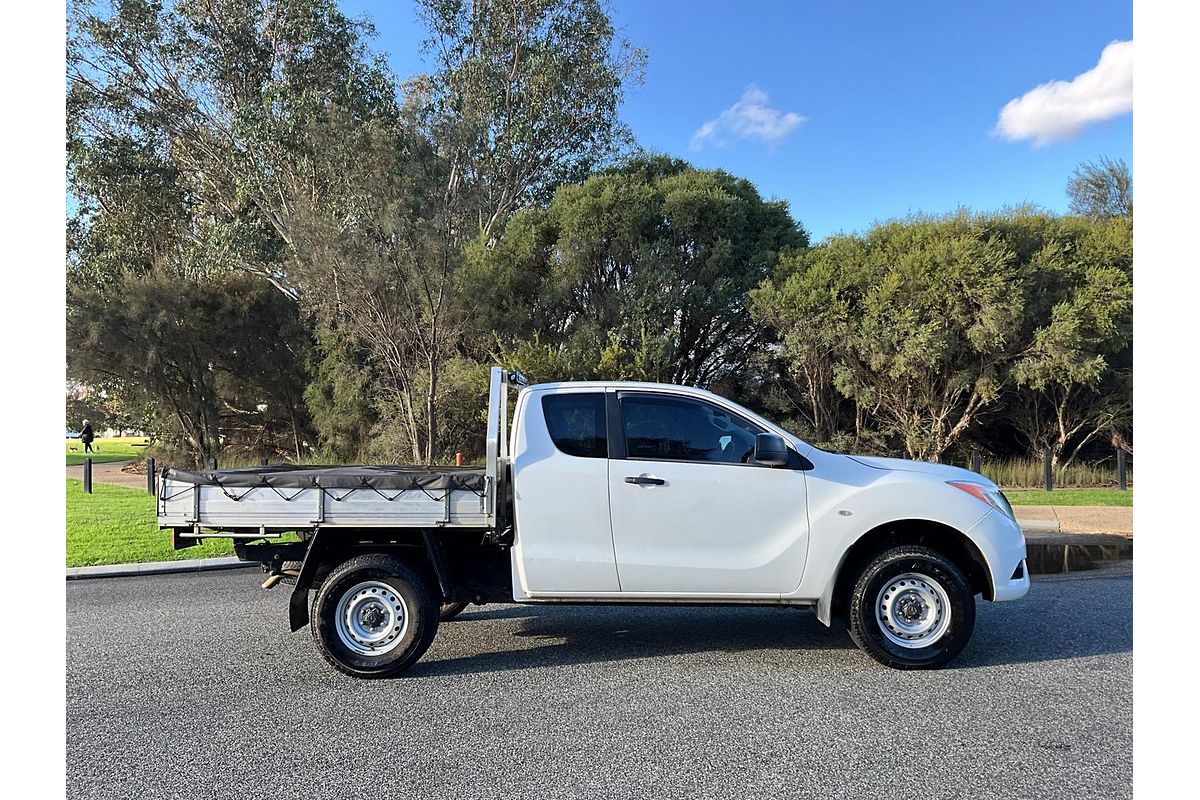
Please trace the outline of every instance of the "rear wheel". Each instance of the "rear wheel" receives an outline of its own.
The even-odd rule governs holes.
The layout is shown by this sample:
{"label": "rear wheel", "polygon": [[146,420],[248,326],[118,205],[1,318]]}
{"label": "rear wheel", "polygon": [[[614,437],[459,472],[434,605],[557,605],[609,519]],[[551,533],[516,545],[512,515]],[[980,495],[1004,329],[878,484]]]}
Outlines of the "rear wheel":
{"label": "rear wheel", "polygon": [[941,666],[957,656],[972,635],[975,616],[975,599],[969,581],[953,562],[937,551],[921,546],[902,546],[883,551],[864,567],[851,590],[849,601],[849,632],[855,643],[880,663],[899,669],[927,669]]}
{"label": "rear wheel", "polygon": [[440,621],[445,622],[452,620],[460,614],[470,603],[464,601],[462,602],[441,603],[440,608]]}
{"label": "rear wheel", "polygon": [[313,602],[310,626],[313,636],[326,660],[341,672],[361,678],[387,677],[399,674],[418,660],[432,642],[439,622],[438,603],[422,576],[403,561],[390,555],[376,553],[355,557],[335,569],[322,583]]}

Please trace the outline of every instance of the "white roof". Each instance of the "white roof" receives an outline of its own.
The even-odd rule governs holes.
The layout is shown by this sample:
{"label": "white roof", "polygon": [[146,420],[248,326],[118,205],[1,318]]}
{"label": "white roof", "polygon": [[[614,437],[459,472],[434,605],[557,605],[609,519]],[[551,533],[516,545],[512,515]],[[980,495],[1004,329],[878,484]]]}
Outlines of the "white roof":
{"label": "white roof", "polygon": [[566,389],[593,389],[600,390],[609,388],[633,390],[663,390],[689,393],[724,399],[710,391],[698,387],[664,383],[625,381],[566,381],[558,382],[530,384],[522,391],[536,391]]}

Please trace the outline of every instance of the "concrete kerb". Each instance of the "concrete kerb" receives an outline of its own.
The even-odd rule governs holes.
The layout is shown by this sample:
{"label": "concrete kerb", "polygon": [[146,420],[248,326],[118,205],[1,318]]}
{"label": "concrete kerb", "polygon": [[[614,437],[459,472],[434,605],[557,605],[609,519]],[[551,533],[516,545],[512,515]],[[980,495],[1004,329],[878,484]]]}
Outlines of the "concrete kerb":
{"label": "concrete kerb", "polygon": [[1024,532],[1057,532],[1061,530],[1058,518],[1051,507],[1030,507],[1026,508],[1015,509],[1017,520]]}
{"label": "concrete kerb", "polygon": [[69,568],[66,571],[66,580],[74,580],[181,573],[250,568],[259,568],[258,563],[245,562],[233,557],[222,557],[173,561],[107,565]]}

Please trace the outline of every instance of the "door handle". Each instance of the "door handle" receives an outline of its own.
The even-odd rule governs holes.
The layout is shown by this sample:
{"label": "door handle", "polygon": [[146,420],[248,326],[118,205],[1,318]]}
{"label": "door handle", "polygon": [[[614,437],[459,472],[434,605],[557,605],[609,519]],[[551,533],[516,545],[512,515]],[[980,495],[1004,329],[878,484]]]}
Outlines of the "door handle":
{"label": "door handle", "polygon": [[644,476],[625,476],[624,481],[629,484],[642,485],[656,485],[658,486],[665,485],[666,481],[663,479]]}

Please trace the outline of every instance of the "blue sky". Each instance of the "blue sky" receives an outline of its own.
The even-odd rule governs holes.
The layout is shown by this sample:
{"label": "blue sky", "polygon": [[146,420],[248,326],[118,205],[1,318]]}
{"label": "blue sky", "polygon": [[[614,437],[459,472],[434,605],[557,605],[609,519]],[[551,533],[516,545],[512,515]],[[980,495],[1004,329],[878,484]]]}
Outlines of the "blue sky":
{"label": "blue sky", "polygon": [[[1132,117],[1121,109],[1127,101],[1132,48],[1104,50],[1111,42],[1132,40],[1132,10],[1129,2],[876,2],[731,2],[727,0],[623,1],[614,3],[614,21],[628,39],[649,53],[645,83],[630,91],[621,113],[643,147],[683,157],[703,168],[720,168],[752,180],[766,197],[788,199],[794,216],[819,239],[834,232],[864,230],[874,222],[918,211],[941,213],[963,206],[984,211],[1027,201],[1058,212],[1066,210],[1065,183],[1077,163],[1103,155],[1132,162]],[[418,46],[423,34],[409,2],[377,3],[347,0],[341,5],[351,14],[367,13],[379,29],[375,47],[387,52],[394,71],[402,77],[425,69]],[[1007,138],[994,132],[1004,106],[1049,81],[1069,82],[1082,75],[1076,83],[1037,91],[1006,117]]]}

